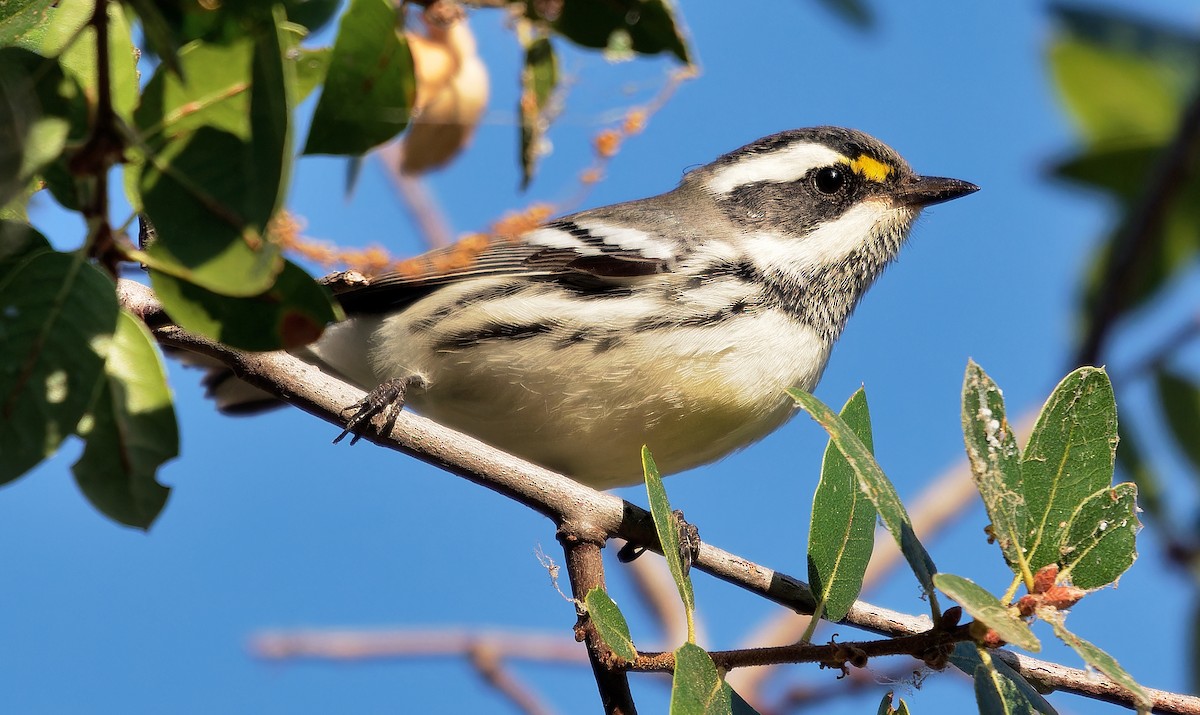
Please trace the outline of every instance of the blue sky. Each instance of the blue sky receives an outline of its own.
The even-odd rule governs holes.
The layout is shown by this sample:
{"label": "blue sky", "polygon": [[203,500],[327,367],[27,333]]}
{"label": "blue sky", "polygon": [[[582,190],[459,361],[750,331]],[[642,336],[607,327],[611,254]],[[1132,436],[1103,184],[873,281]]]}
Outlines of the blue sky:
{"label": "blue sky", "polygon": [[[574,613],[552,588],[533,552],[559,553],[551,523],[511,502],[411,459],[370,446],[331,446],[336,429],[291,409],[248,420],[222,417],[203,400],[196,373],[171,364],[183,439],[182,456],[161,475],[175,489],[165,512],[148,535],[116,526],[94,513],[75,488],[68,469],[80,450],[74,445],[0,493],[1,588],[0,683],[10,712],[513,712],[455,660],[360,664],[265,663],[250,656],[246,641],[265,628],[476,626],[518,628],[569,636]],[[893,145],[919,172],[967,179],[983,187],[979,194],[928,210],[903,256],[870,291],[841,340],[816,395],[837,407],[861,384],[869,392],[878,459],[906,498],[962,455],[958,395],[967,358],[977,360],[1003,388],[1013,414],[1040,403],[1067,368],[1078,282],[1088,255],[1112,213],[1095,198],[1044,179],[1045,168],[1070,148],[1074,137],[1043,66],[1050,19],[1040,3],[874,3],[878,25],[865,34],[835,21],[814,1],[774,0],[751,4],[686,3],[683,12],[703,67],[621,152],[585,203],[599,205],[669,190],[685,170],[767,133],[816,124],[855,126]],[[514,116],[519,50],[497,12],[477,12],[471,18],[494,83],[490,108],[474,144],[459,162],[428,181],[457,233],[479,229],[504,212],[534,200],[563,201],[576,190],[575,176],[590,160],[589,138],[659,86],[672,62],[662,58],[611,66],[593,53],[564,51],[561,66],[573,83],[564,114],[549,135],[554,147],[526,196],[518,193]],[[715,545],[801,577],[811,495],[826,439],[810,419],[800,416],[763,442],[715,464],[666,481],[671,498]],[[1143,684],[1186,690],[1181,654],[1190,632],[1177,624],[1190,608],[1187,584],[1166,570],[1152,531],[1141,532],[1141,558],[1116,589],[1092,596],[1071,613],[1075,631],[1112,652]],[[290,207],[307,221],[307,234],[351,246],[380,241],[398,255],[420,250],[419,238],[378,165],[368,162],[356,194],[343,200],[344,164],[330,159],[304,159],[297,165]],[[1008,583],[999,553],[984,542],[982,509],[975,508],[929,548],[940,569],[965,575],[998,592]],[[779,608],[699,574],[696,595],[712,649],[729,647]],[[597,706],[586,668],[522,665],[515,669],[563,713]],[[967,681],[949,674],[927,679],[919,692],[899,685],[917,712],[956,712],[973,702]],[[900,572],[866,599],[903,611],[922,612],[915,580]],[[637,639],[657,639],[614,561],[609,578]],[[83,224],[44,208],[33,217],[60,246],[76,245]],[[1191,26],[1197,13],[1169,0],[1125,4]],[[665,687],[641,677],[634,682],[645,713],[665,710]],[[885,687],[825,707],[828,713],[872,711]],[[1117,712],[1113,707],[1059,694],[1053,702],[1072,713]],[[830,684],[835,673],[798,667],[792,672],[805,683]],[[1195,293],[1177,290],[1167,300],[1194,305]],[[1052,648],[1046,656],[1077,665],[1072,655]],[[620,495],[644,504],[644,492],[632,487]],[[1149,603],[1158,617],[1141,617]]]}

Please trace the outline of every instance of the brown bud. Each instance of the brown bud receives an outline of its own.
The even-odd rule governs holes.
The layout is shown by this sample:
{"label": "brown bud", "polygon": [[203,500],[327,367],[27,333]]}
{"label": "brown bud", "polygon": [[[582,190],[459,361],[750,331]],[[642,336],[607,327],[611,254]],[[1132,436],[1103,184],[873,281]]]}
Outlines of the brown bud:
{"label": "brown bud", "polygon": [[1053,587],[1056,581],[1059,570],[1057,564],[1050,564],[1043,567],[1034,575],[1031,593],[1043,593]]}

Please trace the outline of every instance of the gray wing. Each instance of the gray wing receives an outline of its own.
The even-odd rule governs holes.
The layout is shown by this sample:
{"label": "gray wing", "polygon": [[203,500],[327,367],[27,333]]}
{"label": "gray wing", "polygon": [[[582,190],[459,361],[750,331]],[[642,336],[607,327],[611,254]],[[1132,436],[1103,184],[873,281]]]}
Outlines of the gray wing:
{"label": "gray wing", "polygon": [[554,221],[518,237],[476,237],[408,259],[395,270],[362,281],[347,283],[330,278],[326,281],[346,310],[352,313],[367,313],[399,310],[446,284],[487,276],[522,276],[600,289],[607,285],[625,285],[639,278],[669,272],[677,260],[678,243],[670,238],[628,226],[622,226],[607,218],[608,210],[602,209],[573,215]]}

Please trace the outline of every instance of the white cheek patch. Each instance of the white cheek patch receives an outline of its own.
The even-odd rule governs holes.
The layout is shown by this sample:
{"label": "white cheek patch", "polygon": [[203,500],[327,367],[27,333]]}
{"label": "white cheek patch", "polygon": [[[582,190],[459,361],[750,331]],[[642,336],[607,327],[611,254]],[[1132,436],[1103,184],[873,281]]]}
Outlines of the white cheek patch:
{"label": "white cheek patch", "polygon": [[873,235],[894,231],[898,219],[902,222],[904,217],[896,216],[897,210],[885,201],[866,201],[850,209],[837,219],[823,224],[804,236],[782,236],[764,232],[755,234],[747,238],[747,253],[761,269],[772,269],[785,272],[814,268],[837,263],[868,242]]}
{"label": "white cheek patch", "polygon": [[605,245],[613,246],[627,252],[639,254],[648,258],[659,259],[669,259],[673,257],[672,246],[661,238],[633,228],[590,221],[581,221],[576,224],[603,241]]}
{"label": "white cheek patch", "polygon": [[799,143],[788,147],[774,150],[768,153],[748,156],[731,165],[719,168],[706,182],[709,189],[718,194],[726,194],[738,186],[754,182],[782,183],[798,180],[813,168],[829,166],[839,162],[847,162],[846,157],[823,145],[811,143]]}

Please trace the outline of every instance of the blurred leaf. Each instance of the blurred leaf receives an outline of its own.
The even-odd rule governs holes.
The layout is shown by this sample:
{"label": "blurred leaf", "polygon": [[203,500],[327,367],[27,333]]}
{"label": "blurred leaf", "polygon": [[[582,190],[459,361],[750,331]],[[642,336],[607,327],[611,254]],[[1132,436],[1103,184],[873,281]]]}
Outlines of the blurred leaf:
{"label": "blurred leaf", "polygon": [[670,707],[669,711],[671,715],[728,715],[731,711],[731,703],[728,692],[723,686],[723,682],[710,656],[704,650],[692,643],[684,643],[674,652],[675,660],[675,669],[672,684]]}
{"label": "blurred leaf", "polygon": [[[826,617],[832,621],[842,620],[857,598],[872,551],[876,514],[874,506],[858,486],[855,473],[831,439],[825,451],[820,479],[814,494],[808,544],[808,575],[811,589],[820,602]],[[869,412],[865,392],[861,387],[851,396],[840,413],[842,419],[869,450],[873,449]]]}
{"label": "blurred leaf", "polygon": [[342,17],[330,60],[324,87],[313,117],[304,154],[360,155],[397,135],[407,124],[412,110],[415,93],[415,82],[412,59],[404,35],[395,30],[396,10],[387,0],[352,0]]}
{"label": "blurred leaf", "polygon": [[[278,247],[263,239],[268,220],[281,198],[290,154],[285,128],[286,116],[266,116],[286,111],[286,90],[279,89],[280,71],[269,67],[273,42],[260,27],[257,34],[227,45],[192,43],[178,54],[187,80],[186,84],[160,66],[148,84],[134,118],[150,153],[136,178],[142,205],[158,230],[159,239],[143,258],[149,266],[218,293],[234,296],[254,296],[270,288],[283,264]],[[251,91],[252,76],[263,83],[258,90]]]}
{"label": "blurred leaf", "polygon": [[316,340],[328,324],[344,317],[326,288],[315,281],[294,263],[287,261],[273,286],[261,295],[246,297],[232,297],[214,293],[156,270],[150,272],[152,287],[171,318],[183,328],[209,337],[231,347],[249,351],[261,351],[296,348]]}
{"label": "blurred leaf", "polygon": [[171,25],[155,0],[122,0],[136,14],[141,21],[143,32],[150,51],[157,56],[163,65],[177,76],[181,76],[182,70],[178,56],[180,44]]}
{"label": "blurred leaf", "polygon": [[693,586],[683,566],[677,524],[670,507],[660,474],[649,449],[643,445],[642,452],[642,459],[650,509],[663,553],[682,600],[689,625],[689,638],[691,635],[691,626],[695,605]]}
{"label": "blurred leaf", "polygon": [[1194,69],[1185,77],[1173,63],[1166,63],[1140,46],[1104,41],[1096,33],[1078,33],[1079,23],[1069,24],[1052,40],[1049,52],[1051,70],[1065,104],[1087,142],[1093,145],[1165,142],[1172,134],[1180,112],[1183,93],[1194,81]]}
{"label": "blurred leaf", "polygon": [[144,529],[150,526],[164,507],[170,491],[155,480],[160,465],[178,456],[178,430],[164,368],[151,335],[142,322],[126,311],[121,311],[105,367],[106,378],[100,381],[99,393],[86,418],[87,429],[79,432],[87,441],[83,453],[72,469],[81,490],[96,508],[111,518],[124,524]]}
{"label": "blurred leaf", "polygon": [[1054,630],[1057,637],[1078,653],[1088,665],[1132,692],[1138,711],[1149,711],[1153,703],[1150,697],[1141,687],[1119,664],[1114,658],[1099,648],[1067,630],[1060,617],[1048,619]]}
{"label": "blurred leaf", "polygon": [[[991,668],[1014,684],[1026,701],[1032,705],[1034,711],[1047,715],[1059,715],[1054,707],[1027,681],[1004,661],[997,657],[988,657]],[[956,645],[950,657],[951,664],[966,674],[973,676],[977,670],[984,662],[979,653],[978,647],[974,643],[962,642]]]}
{"label": "blurred leaf", "polygon": [[1168,369],[1163,368],[1156,371],[1156,379],[1159,401],[1162,406],[1167,425],[1176,445],[1191,463],[1193,469],[1200,473],[1200,389],[1188,379],[1172,372]]}
{"label": "blurred leaf", "polygon": [[0,283],[4,280],[8,272],[12,270],[37,253],[52,251],[50,244],[43,235],[27,223],[13,220],[0,220]]}
{"label": "blurred leaf", "polygon": [[1059,162],[1051,170],[1056,177],[1109,193],[1121,201],[1130,202],[1137,198],[1143,190],[1146,178],[1163,147],[1156,144],[1131,146],[1109,147],[1089,149]]}
{"label": "blurred leaf", "polygon": [[1117,53],[1139,56],[1158,65],[1165,76],[1173,79],[1177,92],[1185,94],[1200,76],[1200,35],[1194,31],[1183,29],[1177,24],[1168,24],[1115,8],[1063,3],[1052,3],[1049,8],[1064,33],[1080,41],[1101,49]]}
{"label": "blurred leaf", "polygon": [[884,474],[869,450],[854,433],[833,411],[810,394],[795,388],[788,388],[787,393],[829,433],[831,439],[855,473],[859,487],[874,505],[886,527],[893,536],[929,599],[932,612],[937,618],[941,613],[937,601],[932,578],[937,569],[929,555],[914,533],[911,522],[892,484]]}
{"label": "blurred leaf", "polygon": [[624,660],[630,662],[636,659],[637,652],[632,639],[627,621],[616,604],[604,589],[593,588],[585,595],[585,604],[588,614],[601,638],[611,651]]}
{"label": "blurred leaf", "polygon": [[519,101],[521,165],[522,173],[521,189],[526,188],[532,179],[537,161],[541,153],[547,121],[544,112],[558,83],[556,55],[548,38],[540,37],[531,41],[525,49],[525,60],[521,75],[521,93]]}
{"label": "blurred leaf", "polygon": [[980,715],[1032,715],[1037,711],[1025,696],[1024,692],[1013,681],[986,665],[981,664],[974,672],[975,693]]}
{"label": "blurred leaf", "polygon": [[271,22],[261,22],[253,26],[254,49],[251,64],[251,86],[249,115],[252,140],[249,144],[251,151],[246,165],[248,182],[255,188],[255,201],[246,204],[246,219],[261,232],[281,206],[289,186],[293,154],[291,131],[291,117],[295,102],[294,92],[297,82],[293,66],[290,61],[285,61],[285,52],[288,42],[283,30],[286,20],[281,7],[276,4]]}
{"label": "blurred leaf", "polygon": [[0,484],[13,480],[55,452],[65,437],[73,433],[95,396],[119,313],[113,281],[80,256],[35,249],[0,278],[0,343],[6,348],[0,352],[0,455]]}
{"label": "blurred leaf", "polygon": [[667,0],[616,0],[612,2],[600,3],[589,0],[564,0],[559,17],[552,22],[555,30],[577,44],[585,47],[605,49],[611,46],[613,34],[625,33],[634,52],[641,54],[672,53],[682,62],[690,63],[689,52],[672,7]]}
{"label": "blurred leaf", "polygon": [[[94,11],[95,0],[60,0],[43,36],[36,41],[39,46],[29,48],[49,56],[57,56],[64,71],[75,79],[88,95],[93,97],[98,93],[97,52],[94,28],[86,25]],[[129,121],[139,96],[139,78],[136,66],[136,51],[132,41],[131,32],[124,13],[119,5],[109,4],[107,8],[111,96],[114,110],[124,121]]]}
{"label": "blurred leaf", "polygon": [[78,86],[65,76],[56,62],[24,49],[7,47],[0,49],[0,205],[7,205],[26,191],[35,174],[54,161],[62,154],[70,133],[71,103],[82,100]]}
{"label": "blurred leaf", "polygon": [[[17,46],[32,33],[50,21],[55,0],[8,0],[0,6],[0,47]],[[0,68],[4,64],[0,62]]]}
{"label": "blurred leaf", "polygon": [[341,4],[341,0],[284,0],[283,4],[286,10],[286,16],[288,21],[296,23],[306,28],[310,34],[324,27],[332,20]]}
{"label": "blurred leaf", "polygon": [[966,612],[996,632],[1004,641],[1033,652],[1040,652],[1041,645],[1030,629],[1027,623],[1015,612],[990,593],[970,580],[953,574],[939,573],[934,575],[934,582],[940,590],[961,605]]}
{"label": "blurred leaf", "polygon": [[869,5],[863,0],[818,0],[819,4],[825,7],[847,23],[859,29],[868,29],[874,24],[874,17]]}
{"label": "blurred leaf", "polygon": [[1006,418],[1003,396],[999,388],[978,364],[970,359],[964,376],[961,418],[966,447],[974,478],[991,522],[991,531],[1010,568],[1028,584],[1033,576],[1027,560],[1027,541],[1030,537],[1030,517],[1022,491],[1022,464],[1014,433]]}
{"label": "blurred leaf", "polygon": [[1136,558],[1136,535],[1139,525],[1136,515],[1137,507],[1137,489],[1133,483],[1124,483],[1101,489],[1078,506],[1064,531],[1060,547],[1062,569],[1059,575],[1061,579],[1069,578],[1075,587],[1087,590],[1098,588],[1112,583],[1133,564]]}
{"label": "blurred leaf", "polygon": [[321,48],[297,48],[287,59],[295,63],[296,83],[296,103],[304,101],[318,85],[324,82],[332,53],[332,48],[325,47]]}
{"label": "blurred leaf", "polygon": [[94,4],[89,0],[68,0],[64,2],[56,2],[50,12],[44,15],[45,20],[37,26],[17,35],[14,40],[17,45],[46,57],[57,57],[66,49],[69,42],[80,34],[93,13]]}
{"label": "blurred leaf", "polygon": [[1030,538],[1027,556],[1032,571],[1061,560],[1064,534],[1070,529],[1066,525],[1081,504],[1112,483],[1118,437],[1116,407],[1111,382],[1102,368],[1082,367],[1073,371],[1060,382],[1043,407],[1022,458],[1023,488]]}

